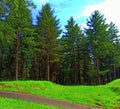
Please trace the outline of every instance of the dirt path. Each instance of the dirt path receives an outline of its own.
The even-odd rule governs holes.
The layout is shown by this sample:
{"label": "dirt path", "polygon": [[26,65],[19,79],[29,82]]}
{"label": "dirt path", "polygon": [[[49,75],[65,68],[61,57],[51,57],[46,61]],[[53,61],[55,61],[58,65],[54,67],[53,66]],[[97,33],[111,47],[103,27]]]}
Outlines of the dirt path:
{"label": "dirt path", "polygon": [[0,89],[0,96],[10,98],[20,99],[23,100],[35,102],[45,104],[52,105],[56,106],[63,107],[66,109],[101,109],[99,108],[93,107],[77,104],[66,101],[58,100],[50,98],[40,96],[32,94],[18,92],[14,92],[2,91]]}

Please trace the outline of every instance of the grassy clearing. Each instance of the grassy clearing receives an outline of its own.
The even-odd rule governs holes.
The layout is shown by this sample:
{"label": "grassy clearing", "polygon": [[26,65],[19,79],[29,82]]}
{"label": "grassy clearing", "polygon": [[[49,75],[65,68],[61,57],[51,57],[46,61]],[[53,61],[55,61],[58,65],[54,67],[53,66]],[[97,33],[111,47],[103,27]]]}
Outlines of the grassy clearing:
{"label": "grassy clearing", "polygon": [[62,108],[57,108],[59,107],[45,105],[36,103],[24,101],[22,100],[20,100],[16,99],[18,100],[14,99],[0,97],[0,109],[64,109]]}
{"label": "grassy clearing", "polygon": [[[74,103],[77,103],[91,105],[101,107],[103,107],[107,109],[115,109],[119,107],[120,107],[120,95],[119,90],[120,86],[117,84],[120,84],[120,79],[115,81],[114,81],[106,85],[96,86],[68,86],[58,85],[51,82],[43,81],[20,81],[4,82],[0,82],[0,89],[5,90],[14,91],[27,92],[31,93],[48,97],[59,99],[68,100]],[[115,90],[117,87],[117,91]]]}

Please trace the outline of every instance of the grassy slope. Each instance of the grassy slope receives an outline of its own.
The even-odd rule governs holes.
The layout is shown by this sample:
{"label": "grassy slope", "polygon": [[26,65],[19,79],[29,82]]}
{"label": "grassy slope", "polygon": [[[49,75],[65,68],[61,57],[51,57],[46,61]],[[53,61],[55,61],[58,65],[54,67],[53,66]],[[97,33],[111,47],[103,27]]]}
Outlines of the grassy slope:
{"label": "grassy slope", "polygon": [[[119,91],[120,86],[117,84],[120,84],[120,80],[116,80],[106,85],[96,86],[65,86],[54,84],[50,82],[44,81],[22,81],[4,82],[0,82],[0,89],[7,90],[16,91],[27,92],[35,94],[44,96],[49,97],[60,99],[68,100],[76,103],[92,105],[104,107],[110,109],[110,108],[112,109],[118,107],[120,107],[119,105],[120,103],[120,94],[118,93]],[[116,88],[117,86],[117,91],[115,90]],[[114,89],[113,87],[114,85]]]}
{"label": "grassy slope", "polygon": [[13,99],[0,97],[0,109],[64,109],[62,108],[55,107],[53,106],[49,106],[41,104],[30,102],[28,102],[26,101]]}
{"label": "grassy slope", "polygon": [[[116,79],[118,80],[115,80],[111,82],[106,85],[108,87],[114,92],[118,95],[114,97],[114,102],[115,100],[114,104],[114,106],[115,104],[117,108],[117,103],[119,108],[117,109],[120,109],[120,79]],[[112,100],[111,99],[111,101],[112,101]]]}

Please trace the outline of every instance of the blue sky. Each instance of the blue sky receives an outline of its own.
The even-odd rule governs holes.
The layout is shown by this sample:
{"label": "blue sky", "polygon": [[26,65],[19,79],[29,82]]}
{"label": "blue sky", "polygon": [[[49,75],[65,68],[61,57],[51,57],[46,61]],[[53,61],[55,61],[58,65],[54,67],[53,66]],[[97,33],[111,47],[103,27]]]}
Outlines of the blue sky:
{"label": "blue sky", "polygon": [[118,0],[33,0],[33,1],[37,7],[36,10],[33,11],[34,15],[33,19],[34,18],[35,20],[35,16],[37,13],[41,8],[41,6],[48,2],[50,3],[53,9],[55,9],[55,16],[56,14],[58,19],[59,17],[62,29],[67,23],[67,21],[72,15],[73,17],[80,26],[85,27],[86,25],[86,19],[88,19],[91,14],[94,10],[99,10],[103,15],[104,13],[104,17],[107,19],[108,23],[111,21],[116,24],[116,27],[117,25],[119,30],[120,28],[120,11],[119,13],[120,8],[119,3],[120,1]]}

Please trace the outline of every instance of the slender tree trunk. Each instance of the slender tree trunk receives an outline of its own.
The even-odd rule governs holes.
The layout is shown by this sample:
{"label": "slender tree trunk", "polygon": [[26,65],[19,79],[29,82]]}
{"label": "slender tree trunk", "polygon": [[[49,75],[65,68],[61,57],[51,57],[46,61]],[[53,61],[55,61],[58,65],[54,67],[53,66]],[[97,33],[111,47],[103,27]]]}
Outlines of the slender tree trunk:
{"label": "slender tree trunk", "polygon": [[97,72],[97,84],[100,84],[100,80],[99,71],[99,60],[97,56],[96,60],[96,64]]}
{"label": "slender tree trunk", "polygon": [[80,53],[79,46],[77,46],[77,59],[78,57],[77,62],[77,84],[81,84],[82,83],[81,76],[80,63]]}
{"label": "slender tree trunk", "polygon": [[49,57],[49,53],[47,53],[47,79],[49,82],[50,78],[50,66]]}
{"label": "slender tree trunk", "polygon": [[39,63],[38,61],[39,67],[38,69],[39,73],[39,79],[42,79],[41,71],[41,67],[40,56],[39,59]]}
{"label": "slender tree trunk", "polygon": [[0,49],[0,81],[2,78],[2,60],[3,62],[2,57],[2,51]]}
{"label": "slender tree trunk", "polygon": [[117,76],[116,75],[115,66],[115,62],[113,66],[113,68],[114,78],[115,80]]}
{"label": "slender tree trunk", "polygon": [[[25,65],[27,66],[25,66],[26,78],[28,78],[27,75],[28,72],[27,59],[26,62]],[[27,58],[26,56],[26,60]]]}
{"label": "slender tree trunk", "polygon": [[19,42],[19,37],[17,32],[16,37],[16,62],[15,67],[16,65],[15,72],[16,76],[15,77],[17,81],[18,79],[18,54]]}
{"label": "slender tree trunk", "polygon": [[12,64],[11,55],[8,59],[8,80],[9,80],[13,79],[11,77],[12,70],[11,67]]}
{"label": "slender tree trunk", "polygon": [[22,63],[21,61],[22,66],[21,64],[21,69],[22,79],[25,80],[26,78],[25,65],[25,58],[23,54],[22,55],[21,59]]}
{"label": "slender tree trunk", "polygon": [[83,84],[86,84],[84,85],[89,84],[90,84],[89,78],[87,74],[87,69],[88,71],[87,64],[87,60],[85,58],[83,61],[83,76],[84,74],[83,78],[84,82]]}
{"label": "slender tree trunk", "polygon": [[81,84],[81,77],[80,64],[80,60],[78,60],[78,78],[77,76],[78,80],[78,84]]}
{"label": "slender tree trunk", "polygon": [[114,56],[113,54],[113,69],[114,77],[112,78],[116,79],[116,70],[114,69],[116,69]]}
{"label": "slender tree trunk", "polygon": [[113,74],[109,73],[109,83],[112,79],[112,75]]}

